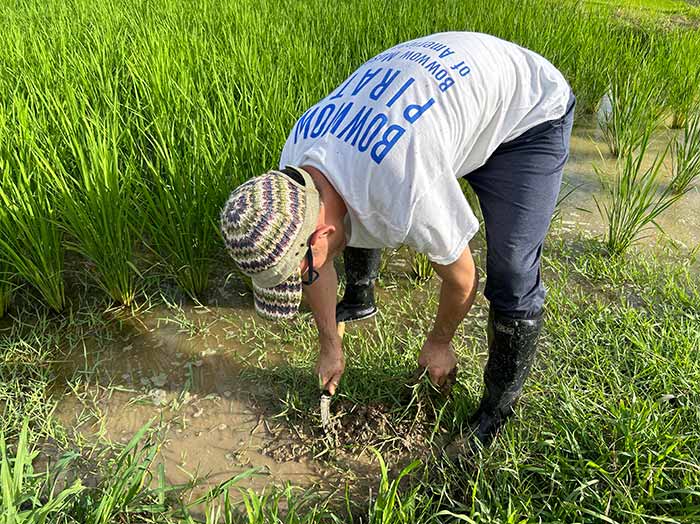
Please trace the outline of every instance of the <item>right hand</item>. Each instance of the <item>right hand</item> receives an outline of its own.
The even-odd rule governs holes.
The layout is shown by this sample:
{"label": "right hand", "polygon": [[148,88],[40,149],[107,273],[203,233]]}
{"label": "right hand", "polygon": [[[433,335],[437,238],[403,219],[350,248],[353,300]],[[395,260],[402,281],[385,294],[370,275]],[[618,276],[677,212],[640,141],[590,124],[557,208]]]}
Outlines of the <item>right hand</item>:
{"label": "right hand", "polygon": [[320,352],[316,367],[316,373],[319,378],[319,384],[322,389],[329,391],[332,395],[335,393],[345,369],[345,361],[339,339],[337,341],[322,343]]}
{"label": "right hand", "polygon": [[419,366],[428,370],[431,381],[435,386],[441,389],[450,390],[456,377],[456,372],[457,360],[453,349],[450,342],[438,342],[428,337],[421,350],[418,361]]}

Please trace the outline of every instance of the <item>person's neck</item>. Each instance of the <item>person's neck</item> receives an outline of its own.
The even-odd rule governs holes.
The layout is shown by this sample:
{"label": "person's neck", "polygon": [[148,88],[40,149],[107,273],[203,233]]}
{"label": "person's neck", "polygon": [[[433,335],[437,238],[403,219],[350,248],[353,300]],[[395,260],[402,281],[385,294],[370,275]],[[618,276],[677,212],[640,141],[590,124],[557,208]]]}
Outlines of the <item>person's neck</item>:
{"label": "person's neck", "polygon": [[316,168],[311,166],[301,166],[312,178],[317,186],[324,209],[324,218],[325,222],[333,225],[344,234],[344,221],[347,210],[346,204],[340,195],[322,172]]}

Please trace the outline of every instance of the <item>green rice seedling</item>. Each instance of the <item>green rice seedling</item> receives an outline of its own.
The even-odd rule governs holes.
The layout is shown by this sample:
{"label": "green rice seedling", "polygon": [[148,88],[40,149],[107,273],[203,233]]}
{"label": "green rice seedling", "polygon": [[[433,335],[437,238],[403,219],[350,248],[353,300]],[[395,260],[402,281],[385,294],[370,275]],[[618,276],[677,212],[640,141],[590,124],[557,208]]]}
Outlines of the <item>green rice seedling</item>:
{"label": "green rice seedling", "polygon": [[56,211],[52,198],[40,174],[30,150],[44,132],[43,125],[29,101],[11,99],[5,108],[0,104],[0,277],[3,302],[7,300],[11,286],[12,275],[28,282],[37,290],[52,309],[60,311],[64,305],[62,236],[55,223]]}
{"label": "green rice seedling", "polygon": [[64,514],[84,488],[79,480],[56,494],[53,489],[47,489],[50,484],[49,473],[41,474],[34,473],[33,462],[39,453],[31,448],[28,441],[28,418],[24,418],[13,458],[9,456],[4,431],[0,428],[0,522],[11,524],[41,524],[55,522],[55,519]]}
{"label": "green rice seedling", "polygon": [[434,270],[430,261],[425,254],[413,251],[411,258],[411,265],[412,275],[416,280],[423,281],[430,279],[434,274]]}
{"label": "green rice seedling", "polygon": [[6,261],[0,258],[0,319],[4,316],[8,309],[11,301],[14,288],[13,281],[13,277],[10,271],[10,264]]}
{"label": "green rice seedling", "polygon": [[662,90],[659,84],[652,81],[647,74],[640,72],[627,73],[623,70],[613,73],[610,77],[610,89],[608,93],[609,107],[602,109],[599,115],[599,121],[602,133],[611,154],[616,157],[626,158],[634,152],[641,145],[647,130],[656,128],[662,112],[658,103]]}
{"label": "green rice seedling", "polygon": [[33,178],[23,165],[18,163],[16,167],[19,172],[16,181],[12,178],[11,173],[4,173],[4,178],[0,182],[0,247],[13,272],[33,286],[40,294],[49,307],[55,311],[62,311],[65,301],[63,274],[64,252],[62,242],[62,235],[55,221],[56,210],[46,187],[38,177]]}
{"label": "green rice seedling", "polygon": [[671,115],[671,128],[680,129],[684,127],[687,119],[700,102],[700,59],[700,38],[696,31],[677,29],[666,34],[666,47],[664,51],[660,74],[668,78],[665,94],[665,104]]}
{"label": "green rice seedling", "polygon": [[[559,58],[554,56],[551,61],[559,67],[569,81],[577,99],[576,110],[577,115],[584,113],[590,114],[594,112],[597,104],[607,89],[610,70],[615,61],[615,55],[620,45],[625,45],[626,38],[620,35],[610,27],[608,14],[595,10],[591,10],[579,3],[578,16],[575,22],[569,24],[572,32],[564,32],[569,36],[571,49],[567,51]],[[558,54],[559,52],[556,48],[551,51]]]}
{"label": "green rice seedling", "polygon": [[608,252],[612,255],[622,254],[638,239],[641,232],[651,224],[657,225],[655,221],[658,216],[672,205],[683,195],[673,190],[673,181],[662,188],[661,171],[668,148],[658,155],[646,169],[643,164],[650,140],[651,130],[647,129],[639,139],[637,152],[627,154],[617,165],[612,183],[604,182],[605,177],[610,175],[597,170],[608,199],[607,203],[595,198],[596,206],[607,224],[607,233],[605,241]]}
{"label": "green rice seedling", "polygon": [[44,178],[52,183],[56,190],[61,219],[60,223],[67,233],[67,247],[83,256],[89,263],[89,274],[113,301],[128,307],[135,298],[139,273],[134,263],[134,246],[136,237],[140,239],[143,223],[134,213],[136,195],[132,163],[124,159],[121,146],[126,134],[120,123],[119,106],[115,104],[106,115],[91,114],[87,108],[82,108],[78,93],[69,93],[69,110],[63,110],[68,104],[52,99],[47,103],[63,131],[67,158],[61,159],[56,146],[47,158],[43,150],[37,148],[36,155],[43,158]]}
{"label": "green rice seedling", "polygon": [[169,147],[158,139],[153,145],[163,157],[148,162],[152,179],[143,186],[143,204],[142,211],[146,217],[147,243],[158,258],[167,275],[175,279],[179,286],[194,298],[200,296],[207,287],[213,259],[221,244],[217,221],[222,199],[215,186],[209,183],[204,173],[194,165],[188,165],[187,161],[175,163],[169,153]]}
{"label": "green rice seedling", "polygon": [[683,130],[682,135],[674,140],[671,147],[672,163],[672,172],[673,182],[672,186],[675,191],[682,194],[688,191],[692,182],[700,176],[700,111],[693,114],[686,119]]}
{"label": "green rice seedling", "polygon": [[[235,93],[212,92],[207,99],[194,76],[201,64],[191,63],[191,74],[180,75],[179,83],[170,81],[168,68],[173,61],[166,48],[155,56],[152,64],[135,64],[131,72],[132,79],[145,110],[135,122],[136,170],[142,173],[139,211],[144,222],[146,243],[155,256],[163,273],[176,281],[179,286],[194,298],[200,297],[207,287],[212,265],[222,247],[218,224],[220,211],[228,192],[229,178],[240,170],[234,155],[237,136],[235,114],[230,108],[219,107],[236,98]],[[181,59],[187,63],[191,58],[186,56]],[[201,72],[203,78],[209,73]]]}

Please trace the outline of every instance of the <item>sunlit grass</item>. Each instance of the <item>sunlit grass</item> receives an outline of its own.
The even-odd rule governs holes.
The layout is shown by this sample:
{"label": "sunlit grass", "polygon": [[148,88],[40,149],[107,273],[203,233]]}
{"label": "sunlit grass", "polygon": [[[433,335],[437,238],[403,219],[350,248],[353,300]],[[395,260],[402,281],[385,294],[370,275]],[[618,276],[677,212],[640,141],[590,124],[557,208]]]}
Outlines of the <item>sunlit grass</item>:
{"label": "sunlit grass", "polygon": [[[608,252],[622,252],[696,177],[697,132],[690,110],[697,101],[697,35],[686,31],[663,32],[616,22],[608,6],[594,9],[579,3],[527,0],[517,3],[411,0],[381,5],[382,25],[374,3],[260,2],[138,3],[67,2],[25,0],[0,7],[0,317],[14,292],[16,300],[0,333],[0,416],[5,434],[3,474],[21,480],[4,489],[1,506],[14,515],[44,512],[54,522],[333,522],[404,524],[411,522],[603,522],[697,521],[700,517],[700,414],[698,410],[700,295],[695,277],[677,262],[606,256],[595,242],[567,239],[544,252],[550,292],[542,351],[514,424],[475,462],[444,459],[439,439],[460,436],[481,392],[481,368],[486,352],[482,296],[454,342],[460,358],[459,385],[426,435],[439,449],[420,466],[374,463],[379,479],[357,498],[340,493],[331,502],[290,486],[235,496],[235,483],[218,486],[201,518],[188,509],[178,490],[152,475],[159,439],[145,431],[105,456],[99,486],[78,492],[52,491],[44,477],[27,477],[33,441],[48,437],[71,443],[51,415],[64,382],[99,381],[93,368],[80,369],[76,379],[61,376],[60,365],[75,351],[85,351],[85,339],[105,337],[115,322],[103,313],[103,299],[74,292],[66,308],[64,249],[81,255],[69,274],[81,283],[88,274],[114,302],[129,304],[146,288],[170,279],[193,298],[205,298],[223,250],[216,223],[227,193],[247,178],[275,166],[287,133],[296,118],[370,56],[402,40],[444,30],[476,30],[494,34],[540,52],[562,70],[578,97],[578,112],[590,112],[611,87],[616,109],[608,138],[620,159],[612,179],[610,200],[600,204],[610,225]],[[339,393],[345,402],[383,404],[393,424],[431,407],[422,388],[407,392],[407,383],[436,308],[435,281],[407,284],[401,276],[382,276],[381,313],[361,329],[350,328],[345,340],[349,366]],[[280,394],[270,400],[284,425],[303,428],[319,399],[312,371],[318,344],[308,317],[275,330],[261,320],[242,325],[233,311],[233,324],[260,360],[244,364],[243,377]],[[664,191],[659,164],[642,163],[658,112],[673,113],[676,125],[686,125],[685,138],[674,147],[674,194]],[[207,332],[180,311],[175,319],[194,338]],[[283,362],[266,360],[269,349],[288,349]],[[375,444],[390,446],[396,435],[382,435]],[[21,431],[24,419],[30,418],[29,434]]]}
{"label": "sunlit grass", "polygon": [[29,283],[49,307],[56,311],[62,311],[65,301],[63,274],[63,257],[64,249],[62,235],[56,223],[56,209],[45,185],[21,167],[17,183],[11,179],[0,182],[0,247],[3,251],[3,256],[9,263],[10,274],[16,274]]}

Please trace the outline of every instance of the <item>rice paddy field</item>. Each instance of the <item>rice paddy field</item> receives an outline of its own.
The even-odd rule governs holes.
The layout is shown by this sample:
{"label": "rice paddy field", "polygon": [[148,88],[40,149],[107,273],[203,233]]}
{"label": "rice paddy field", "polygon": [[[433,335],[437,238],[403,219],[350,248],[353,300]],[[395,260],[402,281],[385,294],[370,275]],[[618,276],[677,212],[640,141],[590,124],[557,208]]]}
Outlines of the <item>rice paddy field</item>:
{"label": "rice paddy field", "polygon": [[[700,523],[700,206],[700,42],[698,5],[677,0],[621,2],[414,0],[395,2],[295,0],[228,1],[142,0],[4,0],[0,6],[0,521],[4,523],[310,523]],[[467,434],[466,420],[480,399],[488,306],[481,293],[455,339],[461,370],[452,396],[443,398],[425,382],[412,382],[417,356],[436,309],[438,284],[419,256],[404,249],[385,253],[379,288],[380,314],[372,320],[348,326],[345,343],[347,370],[331,408],[342,429],[334,439],[321,431],[314,363],[318,351],[310,313],[278,326],[254,317],[250,291],[227,259],[218,230],[218,214],[231,189],[276,165],[289,129],[300,115],[368,58],[401,41],[445,30],[483,31],[518,43],[543,54],[565,74],[578,98],[577,120],[561,198],[545,250],[543,269],[549,292],[542,346],[516,417],[490,448],[467,454],[452,444]],[[471,245],[479,266],[484,267],[483,231]]]}

